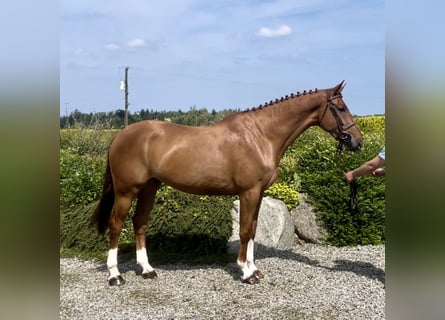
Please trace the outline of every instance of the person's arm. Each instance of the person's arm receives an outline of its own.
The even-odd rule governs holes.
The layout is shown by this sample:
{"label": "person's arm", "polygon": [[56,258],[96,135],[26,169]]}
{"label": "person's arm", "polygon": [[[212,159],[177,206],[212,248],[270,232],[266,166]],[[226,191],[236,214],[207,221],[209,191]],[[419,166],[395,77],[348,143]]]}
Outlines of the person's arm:
{"label": "person's arm", "polygon": [[376,176],[380,176],[384,175],[384,170],[385,169],[381,168],[384,164],[385,161],[379,156],[377,156],[372,159],[364,163],[360,166],[355,169],[350,171],[345,174],[345,179],[347,183],[350,183],[358,177],[370,174],[372,174]]}

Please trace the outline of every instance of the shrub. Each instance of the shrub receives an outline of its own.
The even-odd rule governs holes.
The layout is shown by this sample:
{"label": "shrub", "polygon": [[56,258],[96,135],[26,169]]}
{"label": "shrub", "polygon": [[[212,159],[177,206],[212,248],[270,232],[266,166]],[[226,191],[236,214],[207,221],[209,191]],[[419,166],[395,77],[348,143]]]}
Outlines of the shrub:
{"label": "shrub", "polygon": [[88,204],[80,204],[76,206],[67,207],[62,205],[60,212],[60,239],[61,253],[64,255],[74,255],[86,258],[96,258],[102,260],[106,255],[108,248],[108,238],[106,237],[99,236],[94,228],[90,224],[92,214],[98,202],[93,202]]}
{"label": "shrub", "polygon": [[269,196],[273,198],[278,199],[284,202],[289,210],[290,210],[298,206],[299,202],[299,193],[292,187],[284,183],[278,182],[276,182],[270,187],[265,191],[265,195]]}
{"label": "shrub", "polygon": [[385,116],[368,116],[364,117],[359,117],[355,118],[355,120],[357,124],[363,133],[379,132],[381,133],[385,131]]}
{"label": "shrub", "polygon": [[69,150],[60,149],[60,203],[68,208],[87,204],[97,199],[101,192],[103,175],[105,163],[105,158],[102,156],[93,156],[88,154],[80,155]]}
{"label": "shrub", "polygon": [[109,145],[116,134],[117,134],[118,130],[99,130],[84,128],[79,129],[66,129],[60,130],[60,147],[64,150],[69,150],[74,153],[81,155],[104,156],[107,154]]}
{"label": "shrub", "polygon": [[147,239],[150,249],[155,250],[166,250],[170,252],[181,253],[188,252],[200,254],[217,253],[225,252],[227,242],[232,233],[232,220],[230,212],[233,206],[233,197],[223,197],[191,195],[175,190],[170,187],[163,187],[158,193],[155,206],[150,216],[147,234]]}
{"label": "shrub", "polygon": [[299,151],[300,156],[299,165],[299,173],[302,180],[302,190],[308,193],[309,197],[318,209],[318,214],[328,228],[328,234],[327,241],[331,244],[339,246],[350,245],[380,244],[385,242],[385,178],[363,177],[358,179],[357,207],[353,211],[349,206],[350,188],[343,178],[345,172],[374,157],[380,150],[384,143],[382,133],[364,134],[365,146],[359,153],[355,153],[344,151],[340,156],[336,156],[336,142],[326,136],[320,135],[303,146]]}
{"label": "shrub", "polygon": [[[233,197],[214,197],[191,195],[180,192],[169,187],[163,186],[156,197],[156,203],[149,217],[147,235],[147,245],[150,251],[161,251],[169,253],[194,254],[225,253],[227,242],[232,233],[232,221],[230,212],[233,206]],[[108,231],[105,237],[99,236],[90,223],[91,216],[97,204],[97,201],[81,205],[68,207],[62,206],[61,211],[60,233],[62,252],[74,253],[79,256],[100,258],[104,258],[108,247]],[[125,248],[124,252],[134,248],[134,234],[131,217],[134,212],[134,205],[124,223],[120,239],[120,249]]]}

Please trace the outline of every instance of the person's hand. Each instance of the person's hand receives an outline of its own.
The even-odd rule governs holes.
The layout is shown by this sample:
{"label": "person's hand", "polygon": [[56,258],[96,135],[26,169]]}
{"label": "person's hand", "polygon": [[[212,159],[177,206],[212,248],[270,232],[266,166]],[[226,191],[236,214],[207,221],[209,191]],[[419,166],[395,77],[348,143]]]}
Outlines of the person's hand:
{"label": "person's hand", "polygon": [[345,181],[349,184],[354,180],[354,177],[352,171],[348,171],[350,172],[345,173],[344,177]]}
{"label": "person's hand", "polygon": [[374,170],[372,174],[374,175],[372,176],[379,177],[384,176],[385,174],[385,169],[383,168],[379,168],[375,170]]}

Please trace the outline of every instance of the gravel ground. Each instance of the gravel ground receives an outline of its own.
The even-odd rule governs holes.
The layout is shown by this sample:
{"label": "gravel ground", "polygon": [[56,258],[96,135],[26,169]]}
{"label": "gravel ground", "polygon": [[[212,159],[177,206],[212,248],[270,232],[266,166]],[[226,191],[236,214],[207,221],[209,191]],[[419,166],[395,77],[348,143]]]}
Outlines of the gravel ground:
{"label": "gravel ground", "polygon": [[145,280],[135,273],[135,260],[120,264],[120,270],[127,284],[119,287],[110,287],[107,283],[107,275],[106,266],[97,262],[74,259],[60,259],[60,319],[247,319],[385,319],[385,246],[333,247],[308,244],[299,245],[288,251],[262,248],[256,254],[256,266],[266,275],[259,285],[242,284],[240,280],[241,273],[235,262],[224,265],[194,265],[176,264],[154,265],[159,277],[154,280]]}

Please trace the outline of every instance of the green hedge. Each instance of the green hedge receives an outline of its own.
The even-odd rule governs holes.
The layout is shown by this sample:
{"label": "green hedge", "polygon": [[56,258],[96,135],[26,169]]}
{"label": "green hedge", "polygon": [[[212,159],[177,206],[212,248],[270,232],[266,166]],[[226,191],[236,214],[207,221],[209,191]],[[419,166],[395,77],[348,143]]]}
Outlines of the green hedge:
{"label": "green hedge", "polygon": [[109,146],[113,138],[120,131],[116,130],[81,128],[75,129],[64,129],[60,130],[60,146],[61,150],[67,150],[75,154],[81,155],[100,156],[105,158]]}
{"label": "green hedge", "polygon": [[[336,142],[320,128],[310,128],[291,145],[281,161],[279,180],[265,192],[265,194],[284,201],[290,209],[298,204],[298,192],[308,193],[309,200],[317,207],[319,217],[329,229],[327,242],[334,245],[380,244],[385,241],[384,229],[385,213],[385,178],[363,177],[358,179],[357,209],[352,213],[348,206],[350,191],[343,178],[345,172],[358,166],[376,155],[384,143],[385,116],[375,117],[360,117],[356,120],[364,135],[365,144],[362,150],[356,154],[344,150],[340,157],[336,158]],[[81,128],[61,131],[60,169],[61,237],[61,251],[72,250],[85,256],[104,255],[108,242],[97,235],[89,225],[90,218],[101,190],[106,156],[109,144],[117,130],[95,130]],[[158,192],[155,205],[149,220],[147,235],[149,248],[153,250],[194,253],[223,252],[232,229],[230,213],[234,197],[212,197],[188,195],[164,186]],[[133,246],[134,238],[131,219],[127,218],[122,232],[120,244]]]}
{"label": "green hedge", "polygon": [[72,150],[61,149],[59,162],[60,166],[60,201],[62,205],[68,208],[76,207],[86,205],[97,199],[101,193],[105,162],[106,160],[105,156],[101,156],[86,154],[81,155],[72,151]]}
{"label": "green hedge", "polygon": [[[91,216],[97,204],[97,201],[86,204],[80,204],[76,206],[72,206],[68,207],[62,204],[60,211],[60,250],[62,256],[78,256],[86,258],[96,258],[100,260],[104,259],[108,250],[108,237],[99,236],[95,229],[90,226]],[[130,222],[126,222],[126,227],[128,228]],[[128,241],[122,241],[121,243],[128,243]]]}
{"label": "green hedge", "polygon": [[[225,253],[227,242],[232,233],[232,222],[230,211],[233,206],[234,197],[209,197],[185,194],[168,187],[163,187],[158,192],[155,205],[150,215],[149,220],[146,241],[150,251],[161,251],[169,253],[188,254],[194,254],[199,255]],[[108,248],[108,232],[105,237],[99,236],[95,230],[90,224],[90,218],[97,204],[97,200],[88,204],[81,204],[69,207],[61,206],[60,236],[61,242],[61,252],[70,255],[74,254],[88,258],[104,258]],[[126,252],[134,248],[134,235],[131,218],[134,212],[134,204],[124,224],[120,239],[120,248]]]}
{"label": "green hedge", "polygon": [[[117,131],[99,130],[95,132],[89,129],[61,130],[60,171],[60,185],[61,223],[60,228],[61,252],[90,257],[103,258],[107,248],[107,239],[98,236],[95,231],[90,225],[90,219],[102,190],[103,176],[105,170],[107,149],[110,141]],[[232,223],[230,211],[233,205],[234,197],[207,197],[191,195],[179,192],[169,187],[163,186],[158,192],[155,205],[150,216],[147,237],[148,244],[150,249],[167,251],[173,253],[183,253],[200,254],[225,252],[227,241],[232,232]],[[134,235],[131,218],[135,207],[134,203],[125,222],[120,239],[121,245],[125,247],[133,245],[134,241]]]}
{"label": "green hedge", "polygon": [[165,186],[158,192],[155,205],[151,214],[147,234],[148,247],[152,250],[164,250],[177,253],[195,253],[200,254],[217,253],[221,253],[226,251],[227,242],[232,233],[232,220],[230,212],[233,207],[234,197],[221,197],[192,195],[177,191],[170,187]]}
{"label": "green hedge", "polygon": [[286,204],[287,208],[290,210],[298,206],[299,202],[299,193],[294,187],[282,182],[276,182],[265,191],[265,195],[282,201]]}
{"label": "green hedge", "polygon": [[[385,178],[378,178],[367,176],[358,178],[357,203],[356,208],[352,211],[349,205],[350,193],[350,187],[344,180],[344,173],[360,165],[364,162],[376,156],[384,144],[384,133],[380,122],[375,121],[378,127],[374,133],[374,128],[370,124],[376,119],[371,119],[363,131],[365,144],[361,151],[354,153],[345,150],[338,157],[336,153],[337,143],[327,134],[317,128],[312,128],[305,132],[293,146],[292,144],[285,157],[296,159],[292,165],[282,170],[281,180],[289,180],[291,176],[297,176],[301,187],[300,191],[308,194],[310,200],[317,209],[317,214],[328,228],[327,243],[338,246],[377,244],[382,244],[385,240]],[[283,167],[289,162],[282,162]]]}
{"label": "green hedge", "polygon": [[356,210],[352,213],[349,207],[350,187],[343,179],[344,173],[358,166],[375,156],[384,144],[385,116],[368,116],[355,119],[364,135],[364,146],[361,151],[354,153],[344,150],[338,158],[336,152],[337,142],[328,134],[318,127],[312,127],[300,136],[289,148],[281,160],[278,183],[283,183],[301,192],[307,193],[310,201],[316,208],[318,216],[328,228],[327,243],[338,246],[364,244],[380,244],[385,242],[385,178],[361,177],[357,180],[358,185],[357,204]]}
{"label": "green hedge", "polygon": [[356,117],[355,120],[362,132],[369,133],[383,133],[385,130],[385,116],[368,116],[364,117]]}

